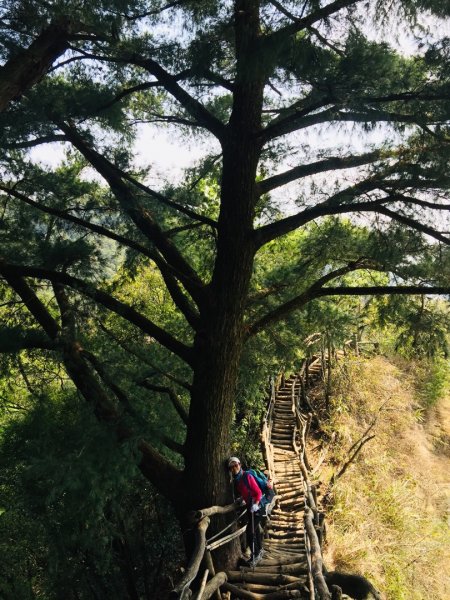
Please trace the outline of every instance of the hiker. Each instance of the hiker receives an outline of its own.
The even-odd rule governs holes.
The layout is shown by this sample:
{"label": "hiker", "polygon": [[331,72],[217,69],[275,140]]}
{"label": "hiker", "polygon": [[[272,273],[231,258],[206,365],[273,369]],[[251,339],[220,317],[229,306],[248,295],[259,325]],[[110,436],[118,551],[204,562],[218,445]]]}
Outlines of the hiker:
{"label": "hiker", "polygon": [[252,474],[242,469],[239,458],[235,457],[231,457],[228,462],[228,467],[233,479],[234,488],[237,496],[241,498],[246,503],[248,519],[246,533],[247,544],[251,550],[251,557],[248,563],[255,564],[262,558],[262,548],[261,531],[259,525],[262,517],[259,511],[260,507],[260,502],[263,495],[261,490]]}

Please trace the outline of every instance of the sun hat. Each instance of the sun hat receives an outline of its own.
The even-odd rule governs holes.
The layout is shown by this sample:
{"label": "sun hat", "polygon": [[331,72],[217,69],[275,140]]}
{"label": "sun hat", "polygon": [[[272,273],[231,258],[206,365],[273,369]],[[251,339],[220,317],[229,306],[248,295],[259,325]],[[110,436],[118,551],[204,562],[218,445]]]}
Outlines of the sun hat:
{"label": "sun hat", "polygon": [[230,467],[233,463],[237,463],[240,464],[240,462],[239,458],[235,457],[230,457],[229,461],[228,462],[228,467]]}

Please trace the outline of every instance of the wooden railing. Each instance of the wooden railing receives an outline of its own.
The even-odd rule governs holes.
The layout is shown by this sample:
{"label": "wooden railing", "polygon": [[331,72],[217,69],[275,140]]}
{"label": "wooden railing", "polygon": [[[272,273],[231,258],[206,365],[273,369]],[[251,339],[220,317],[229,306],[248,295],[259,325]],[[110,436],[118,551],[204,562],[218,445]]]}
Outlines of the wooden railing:
{"label": "wooden railing", "polygon": [[305,499],[304,521],[305,543],[309,573],[310,600],[331,600],[331,595],[323,575],[323,564],[321,547],[323,540],[324,514],[318,510],[317,503],[316,488],[310,483],[309,474],[310,469],[306,449],[306,442],[313,415],[310,411],[305,414],[302,410],[303,406],[311,409],[307,395],[311,367],[320,364],[322,369],[329,368],[322,357],[313,357],[304,360],[298,375],[299,384],[299,392],[295,395],[295,388],[293,384],[292,397],[292,406],[296,423],[294,430],[293,444],[298,456],[303,480]]}
{"label": "wooden railing", "polygon": [[280,371],[278,375],[270,378],[270,386],[268,407],[263,421],[262,428],[261,438],[263,457],[270,477],[273,479],[275,473],[273,451],[273,447],[270,440],[271,440],[273,421],[272,417],[276,396],[278,391],[284,384],[285,380],[284,371]]}
{"label": "wooden railing", "polygon": [[[210,523],[210,517],[219,514],[227,514],[240,508],[241,504],[236,502],[225,506],[214,506],[192,512],[189,517],[195,528],[194,550],[182,578],[178,582],[171,592],[171,598],[179,600],[187,600],[191,598],[193,593],[190,586],[198,575],[202,561],[205,561],[206,566],[199,589],[194,596],[194,600],[207,600],[215,595],[217,599],[221,600],[219,588],[226,584],[227,576],[225,572],[220,572],[216,574],[212,558],[211,551],[216,549],[238,537],[245,531],[246,525],[232,532],[222,535],[232,527],[244,513],[246,509],[231,523],[227,525],[224,529],[207,540],[206,532]],[[207,581],[209,574],[211,579]]]}

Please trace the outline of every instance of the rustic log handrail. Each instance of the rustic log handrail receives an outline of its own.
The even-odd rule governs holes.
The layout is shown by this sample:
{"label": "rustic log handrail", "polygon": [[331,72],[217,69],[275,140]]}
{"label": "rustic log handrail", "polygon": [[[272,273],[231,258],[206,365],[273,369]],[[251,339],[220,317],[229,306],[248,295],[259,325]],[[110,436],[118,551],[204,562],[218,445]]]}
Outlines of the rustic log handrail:
{"label": "rustic log handrail", "polygon": [[221,506],[214,506],[198,510],[199,511],[192,511],[190,514],[190,521],[198,521],[203,518],[211,516],[217,514],[226,514],[231,512],[236,509],[236,507],[240,506],[240,502],[235,502],[229,505]]}
{"label": "rustic log handrail", "polygon": [[212,597],[213,594],[216,593],[219,588],[225,584],[227,580],[227,576],[225,572],[220,572],[215,575],[212,578],[206,585],[202,596],[200,600],[207,600]]}
{"label": "rustic log handrail", "polygon": [[[299,444],[294,440],[294,447],[297,453],[303,480],[305,496],[305,511],[304,515],[305,529],[305,546],[309,571],[310,589],[310,600],[331,600],[331,595],[323,576],[323,566],[321,550],[322,533],[321,528],[321,518],[323,514],[319,512],[309,478],[310,467],[306,452],[306,440],[313,416],[310,411],[306,416],[301,409],[301,401],[306,399],[306,389],[308,385],[309,367],[321,364],[322,370],[330,366],[315,356],[304,360],[299,372],[300,388],[297,403],[293,401],[295,420],[295,433],[299,438]],[[309,403],[305,402],[309,407]],[[319,539],[318,530],[320,535]]]}
{"label": "rustic log handrail", "polygon": [[211,551],[218,548],[239,536],[246,530],[246,525],[232,533],[219,539],[212,543],[208,544],[207,543],[206,549],[210,551]]}
{"label": "rustic log handrail", "polygon": [[[310,600],[331,600],[331,596],[323,575],[323,566],[321,550],[321,543],[316,530],[320,525],[320,518],[323,514],[319,513],[309,479],[309,466],[306,454],[306,437],[310,427],[312,416],[311,411],[307,414],[302,412],[302,400],[308,405],[306,394],[310,369],[322,361],[316,355],[304,360],[297,377],[301,385],[296,395],[294,381],[292,385],[292,410],[295,422],[293,443],[298,456],[305,489],[304,533],[308,567],[305,571],[303,566],[294,565],[284,573],[277,566],[277,573],[269,573],[259,574],[255,582],[262,583],[262,579],[272,582],[276,580],[278,584],[292,585],[300,580],[288,574],[301,570],[309,576]],[[231,571],[227,574],[223,572],[215,573],[211,552],[243,534],[246,526],[226,535],[221,535],[235,524],[243,513],[218,533],[206,541],[206,530],[210,521],[209,517],[218,514],[228,514],[239,506],[238,501],[225,506],[213,506],[191,512],[189,516],[191,522],[197,522],[195,548],[183,577],[173,590],[171,597],[175,597],[179,600],[186,600],[191,597],[192,593],[189,587],[198,574],[202,560],[205,559],[206,568],[200,588],[195,596],[195,600],[207,600],[215,594],[220,598],[219,587],[241,595],[238,597],[259,600],[260,594],[244,590],[233,585],[235,574]],[[275,378],[271,377],[270,395],[268,407],[263,421],[261,439],[265,462],[271,476],[275,476],[273,448],[271,437],[275,399],[278,391],[286,382],[283,371]],[[277,600],[300,597],[301,591],[286,588],[264,596],[264,600]],[[251,582],[253,577],[253,573],[247,573],[246,578]],[[208,581],[209,574],[212,578]]]}
{"label": "rustic log handrail", "polygon": [[172,597],[177,597],[181,600],[191,597],[189,587],[190,585],[197,575],[206,547],[206,529],[208,528],[210,521],[208,517],[204,517],[198,522],[195,535],[195,548],[185,572],[182,578],[174,588],[172,592]]}
{"label": "rustic log handrail", "polygon": [[273,478],[275,472],[274,465],[273,450],[271,442],[270,443],[271,438],[273,421],[272,417],[277,393],[280,387],[284,386],[285,380],[284,371],[282,370],[275,376],[270,376],[270,394],[268,406],[265,416],[263,420],[261,438],[263,455],[270,477]]}
{"label": "rustic log handrail", "polygon": [[323,575],[323,565],[320,545],[314,525],[313,520],[313,515],[312,510],[307,507],[305,507],[304,517],[305,529],[308,535],[311,551],[311,569],[315,587],[318,592],[318,596],[319,600],[331,600],[331,595],[329,591]]}
{"label": "rustic log handrail", "polygon": [[220,599],[219,589],[227,580],[227,575],[223,572],[215,573],[211,555],[211,551],[218,548],[223,545],[242,535],[246,528],[246,525],[232,533],[215,540],[237,521],[245,513],[241,513],[236,519],[208,541],[206,539],[206,531],[209,525],[210,521],[209,517],[218,514],[226,514],[236,509],[240,505],[239,501],[225,506],[214,506],[191,512],[189,516],[189,521],[197,520],[197,528],[195,534],[195,547],[184,575],[171,592],[171,598],[176,598],[179,600],[188,600],[193,592],[188,588],[197,576],[203,557],[205,559],[207,570],[212,576],[211,580],[205,583],[204,589],[200,596],[198,592],[195,600],[208,600],[214,593],[218,594],[217,598]]}

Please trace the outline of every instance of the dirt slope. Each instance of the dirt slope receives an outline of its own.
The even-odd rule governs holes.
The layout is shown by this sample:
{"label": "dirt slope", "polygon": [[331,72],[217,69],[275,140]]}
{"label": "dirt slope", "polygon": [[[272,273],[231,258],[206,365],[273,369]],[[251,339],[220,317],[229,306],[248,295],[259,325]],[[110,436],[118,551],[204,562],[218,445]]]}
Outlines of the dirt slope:
{"label": "dirt slope", "polygon": [[331,475],[348,457],[348,450],[376,418],[376,424],[371,432],[376,437],[368,443],[334,489],[332,508],[327,509],[328,533],[325,561],[328,568],[360,573],[368,577],[383,593],[387,600],[449,600],[450,593],[450,393],[445,394],[433,408],[425,410],[418,388],[419,366],[397,360],[393,362],[381,357],[369,359],[355,358],[335,368],[334,411],[330,431],[336,431],[337,435],[327,452],[327,458],[319,474],[324,488]]}

